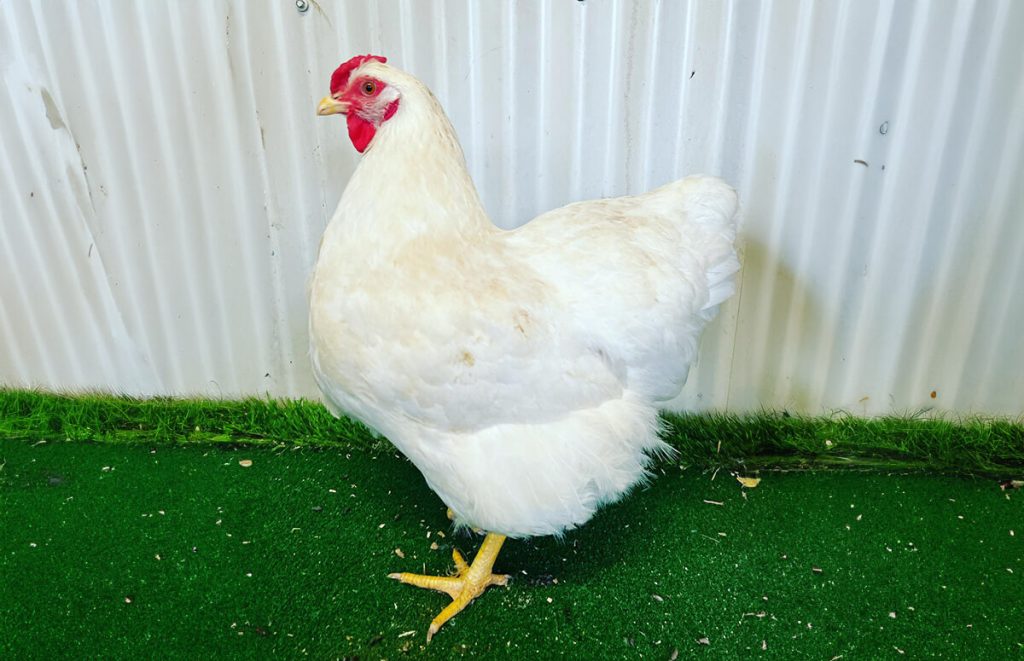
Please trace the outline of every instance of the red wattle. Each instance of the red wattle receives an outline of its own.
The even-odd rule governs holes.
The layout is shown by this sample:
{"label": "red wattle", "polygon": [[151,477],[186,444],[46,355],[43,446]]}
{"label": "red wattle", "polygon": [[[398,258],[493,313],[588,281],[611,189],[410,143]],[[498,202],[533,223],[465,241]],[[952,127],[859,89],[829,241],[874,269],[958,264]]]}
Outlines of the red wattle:
{"label": "red wattle", "polygon": [[[350,139],[357,150],[362,153],[366,150],[369,144],[375,136],[377,128],[370,122],[360,117],[354,112],[349,112],[347,116],[347,123]],[[386,121],[392,117],[397,111],[399,104],[399,100],[397,99],[388,104],[382,121]]]}
{"label": "red wattle", "polygon": [[372,123],[360,117],[354,111],[347,114],[347,125],[350,139],[354,146],[360,153],[364,152],[375,135],[376,129]]}

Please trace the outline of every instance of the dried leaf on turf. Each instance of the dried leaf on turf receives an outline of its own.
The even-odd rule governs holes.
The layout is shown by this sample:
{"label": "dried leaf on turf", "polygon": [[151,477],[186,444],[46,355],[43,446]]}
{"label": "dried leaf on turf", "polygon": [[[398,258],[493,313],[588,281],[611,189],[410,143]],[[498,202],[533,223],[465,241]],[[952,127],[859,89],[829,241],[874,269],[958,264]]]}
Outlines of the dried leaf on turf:
{"label": "dried leaf on turf", "polygon": [[744,487],[751,488],[757,487],[761,480],[761,478],[752,477],[736,476],[737,481]]}

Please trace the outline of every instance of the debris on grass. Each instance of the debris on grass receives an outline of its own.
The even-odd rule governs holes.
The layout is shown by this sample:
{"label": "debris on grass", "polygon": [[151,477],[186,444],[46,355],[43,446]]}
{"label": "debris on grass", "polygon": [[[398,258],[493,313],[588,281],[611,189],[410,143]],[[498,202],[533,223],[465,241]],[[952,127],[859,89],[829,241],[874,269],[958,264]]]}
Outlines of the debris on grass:
{"label": "debris on grass", "polygon": [[1024,480],[1014,480],[1010,479],[1000,483],[1000,488],[1004,491],[1012,490],[1016,490],[1024,488]]}
{"label": "debris on grass", "polygon": [[416,631],[414,630],[411,630],[400,633],[397,637],[402,638],[410,636],[415,635]]}
{"label": "debris on grass", "polygon": [[250,459],[243,459],[238,461],[238,463],[240,467],[246,468],[250,467],[253,465],[253,461]]}
{"label": "debris on grass", "polygon": [[739,483],[744,487],[749,488],[753,488],[757,487],[761,480],[761,478],[753,477],[746,477],[737,475],[736,478]]}
{"label": "debris on grass", "polygon": [[815,566],[812,566],[812,572],[816,574],[821,574],[823,573],[823,569],[819,567]]}
{"label": "debris on grass", "polygon": [[719,506],[724,506],[724,502],[717,501],[705,499],[702,501],[707,504]]}
{"label": "debris on grass", "polygon": [[708,637],[702,637],[697,640],[698,645],[703,645],[707,646],[711,644]]}
{"label": "debris on grass", "polygon": [[405,557],[405,553],[399,548],[395,548],[394,552],[397,557],[404,559]]}
{"label": "debris on grass", "polygon": [[[553,576],[554,575],[544,573],[546,574],[540,574],[527,580],[527,585],[545,587],[558,584],[558,579]],[[525,570],[521,570],[524,575],[528,575]]]}

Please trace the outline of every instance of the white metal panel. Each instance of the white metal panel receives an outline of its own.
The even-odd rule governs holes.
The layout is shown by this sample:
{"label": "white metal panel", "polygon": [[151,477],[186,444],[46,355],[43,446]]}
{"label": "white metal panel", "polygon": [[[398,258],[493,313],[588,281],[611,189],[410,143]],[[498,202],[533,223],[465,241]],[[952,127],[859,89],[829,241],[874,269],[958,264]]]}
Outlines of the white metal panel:
{"label": "white metal panel", "polygon": [[1024,354],[1017,333],[1024,320],[1024,196],[1018,183],[1024,174],[1024,4],[1011,0],[943,1],[616,2],[605,0],[491,3],[443,1],[315,2],[302,14],[291,0],[269,2],[0,2],[0,343],[0,383],[165,394],[317,396],[307,361],[305,285],[321,232],[358,159],[339,121],[318,119],[312,111],[336,65],[355,53],[380,53],[424,80],[440,98],[456,126],[487,209],[499,226],[512,227],[549,208],[583,198],[634,193],[695,171],[719,173],[739,187],[744,207],[742,287],[703,340],[702,357],[679,404],[740,410],[774,407],[816,412],[837,407],[866,414],[926,407],[1019,415],[1024,401]]}

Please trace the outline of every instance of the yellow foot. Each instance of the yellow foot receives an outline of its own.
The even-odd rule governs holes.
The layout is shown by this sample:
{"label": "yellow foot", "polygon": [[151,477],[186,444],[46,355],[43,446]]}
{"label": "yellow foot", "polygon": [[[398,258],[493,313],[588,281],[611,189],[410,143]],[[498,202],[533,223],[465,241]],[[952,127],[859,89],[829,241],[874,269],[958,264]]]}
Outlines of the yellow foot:
{"label": "yellow foot", "polygon": [[484,540],[471,566],[467,564],[463,557],[457,550],[453,550],[453,558],[458,573],[451,577],[432,576],[408,573],[391,573],[388,577],[413,586],[431,589],[447,593],[454,600],[434,618],[428,629],[427,640],[429,642],[442,625],[462,610],[475,598],[480,595],[489,587],[495,585],[506,586],[509,575],[492,574],[491,569],[505,538],[505,536],[489,533]]}

